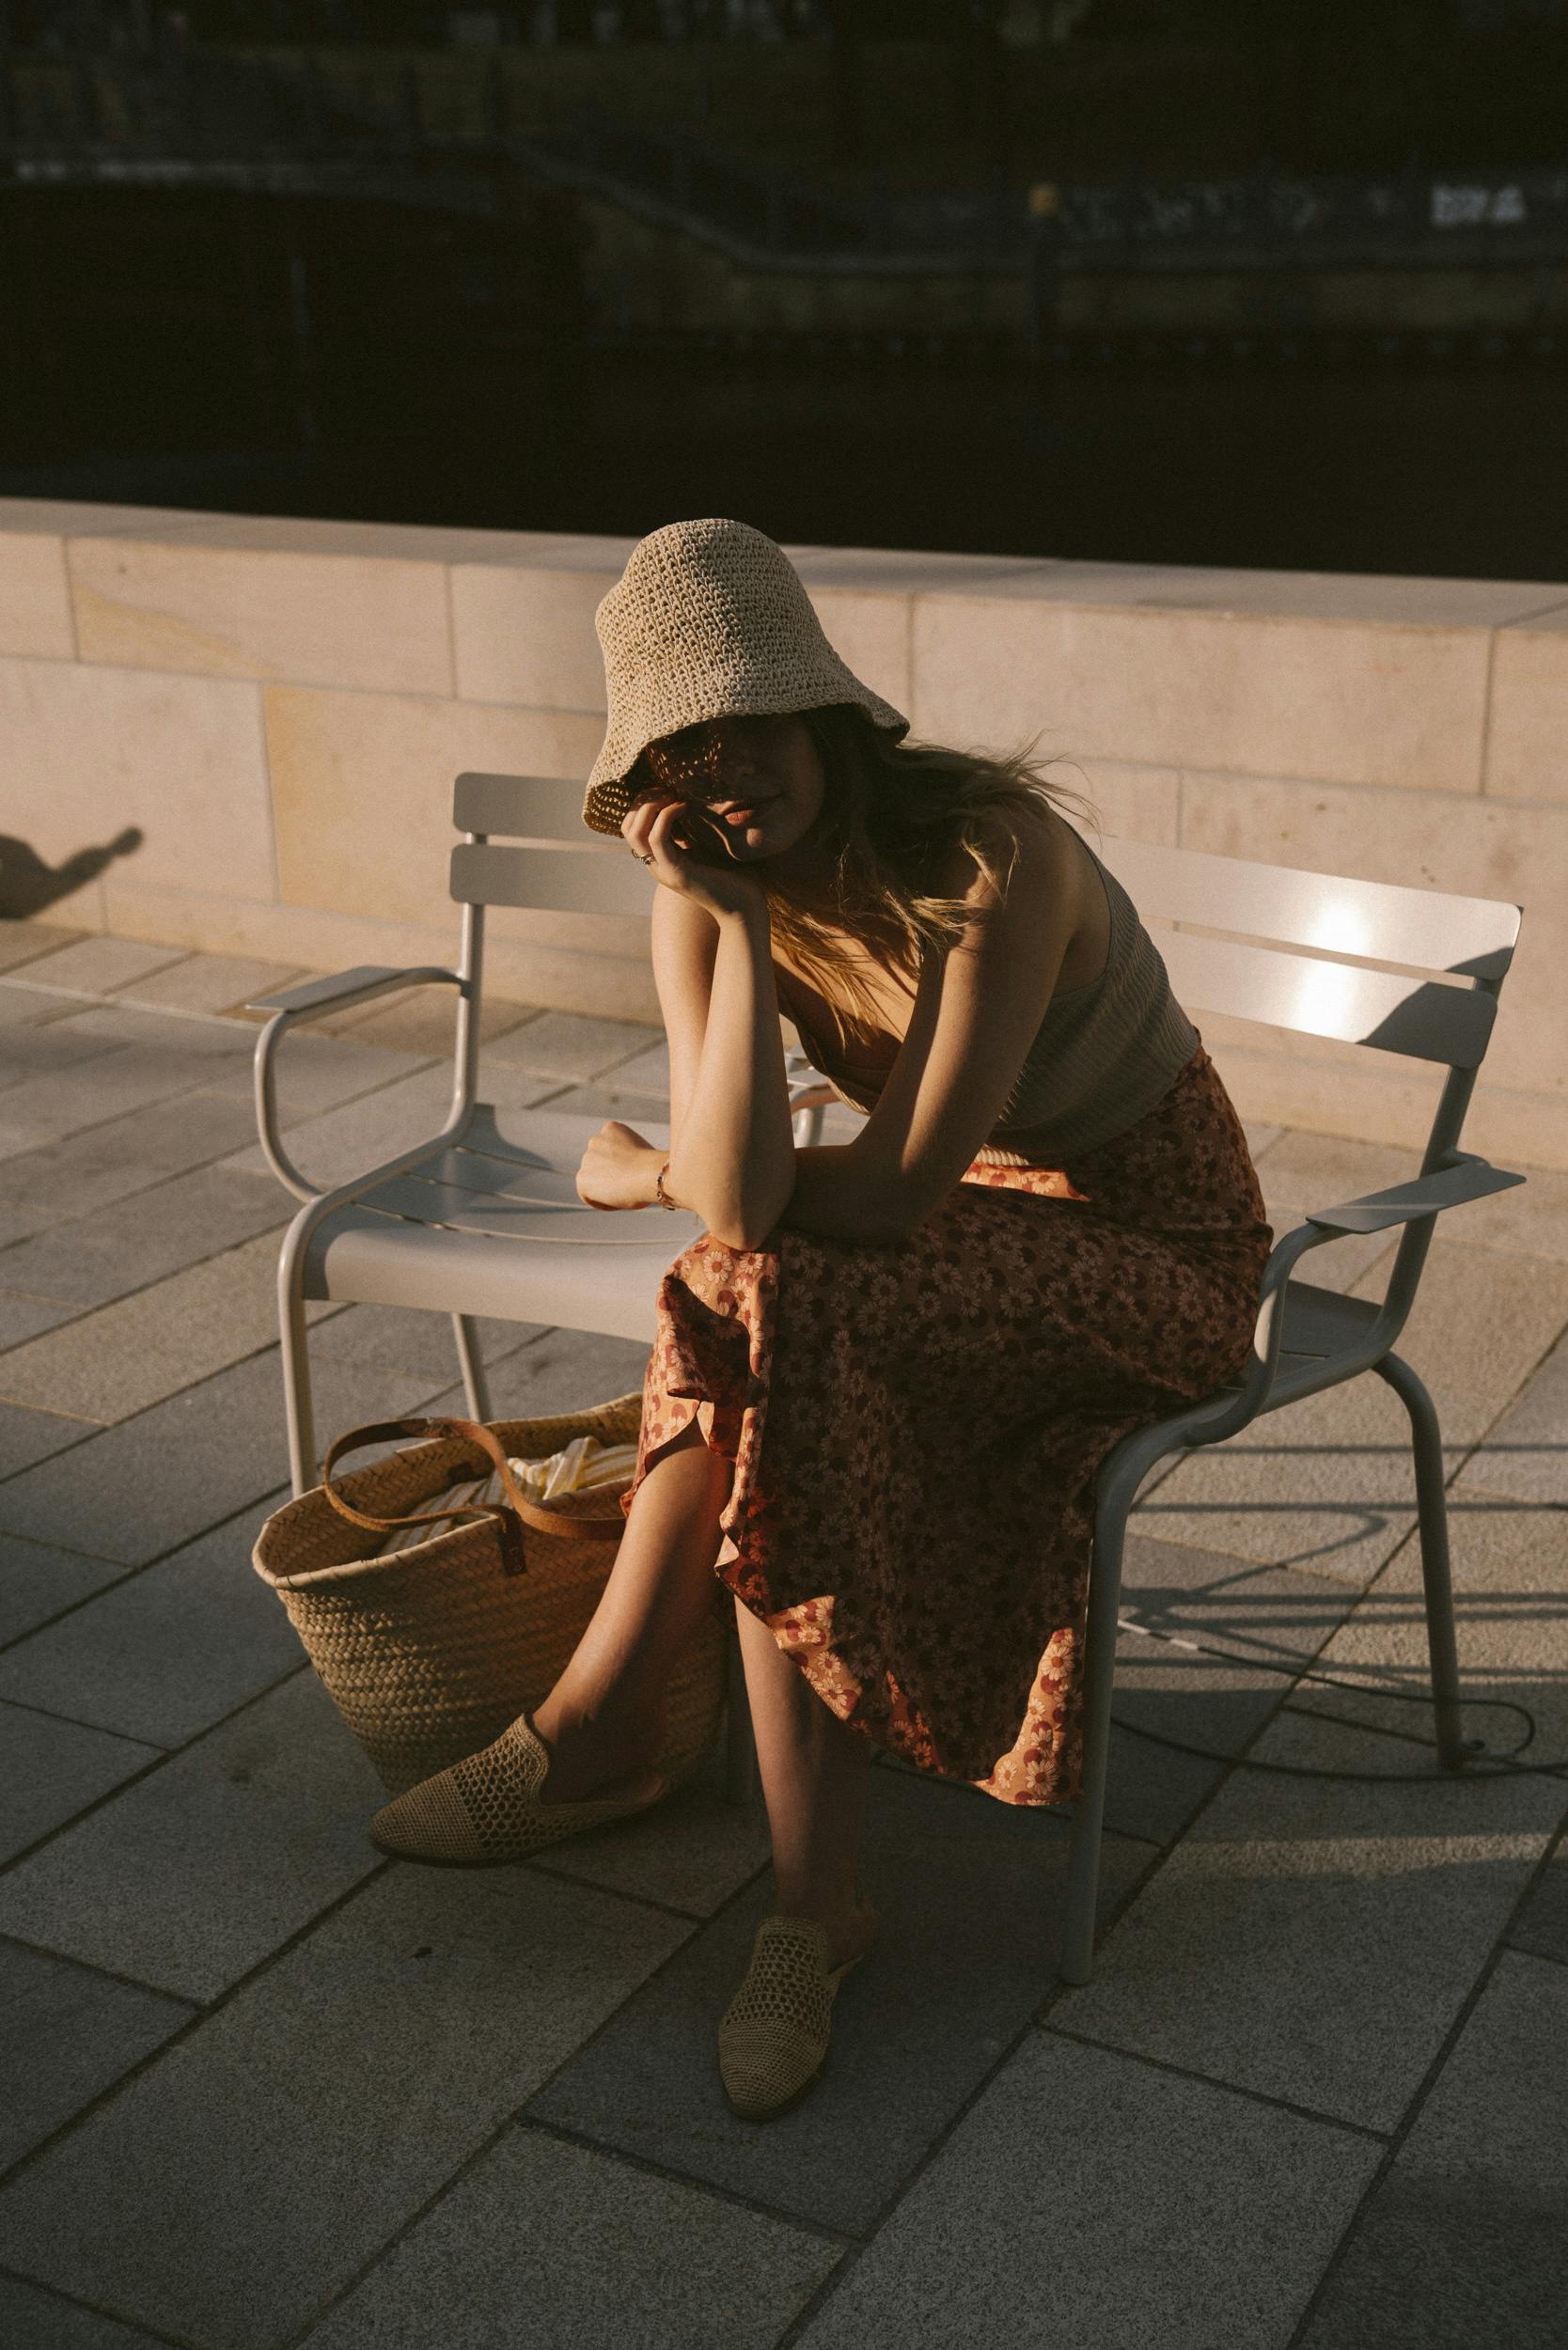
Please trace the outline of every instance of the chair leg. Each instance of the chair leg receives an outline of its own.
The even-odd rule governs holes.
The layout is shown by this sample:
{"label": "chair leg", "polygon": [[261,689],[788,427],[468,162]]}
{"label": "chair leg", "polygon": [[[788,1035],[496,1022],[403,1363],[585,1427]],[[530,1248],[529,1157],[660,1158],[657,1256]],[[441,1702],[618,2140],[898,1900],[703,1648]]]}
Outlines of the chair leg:
{"label": "chair leg", "polygon": [[1085,1730],[1082,1791],[1074,1809],[1059,1971],[1066,1982],[1082,1985],[1091,1978],[1101,1843],[1106,1775],[1124,1529],[1131,1497],[1113,1487],[1099,1497],[1093,1543],[1085,1639],[1084,1675]]}
{"label": "chair leg", "polygon": [[760,1789],[760,1776],[750,1713],[741,1643],[737,1626],[731,1622],[726,1633],[726,1690],[727,1711],[725,1796],[730,1803],[742,1806],[749,1804]]}
{"label": "chair leg", "polygon": [[278,1283],[280,1342],[291,1483],[296,1497],[315,1485],[318,1480],[306,1324],[304,1296],[305,1238],[302,1220],[297,1218],[285,1237],[279,1258]]}
{"label": "chair leg", "polygon": [[1413,1369],[1396,1354],[1388,1353],[1372,1367],[1403,1400],[1411,1422],[1425,1607],[1438,1756],[1441,1768],[1460,1770],[1466,1759],[1461,1733],[1459,1683],[1452,1600],[1444,1465],[1437,1416],[1428,1390]]}
{"label": "chair leg", "polygon": [[462,1377],[468,1404],[468,1416],[475,1420],[487,1421],[491,1418],[490,1399],[486,1375],[481,1358],[477,1322],[473,1317],[454,1313],[451,1317]]}

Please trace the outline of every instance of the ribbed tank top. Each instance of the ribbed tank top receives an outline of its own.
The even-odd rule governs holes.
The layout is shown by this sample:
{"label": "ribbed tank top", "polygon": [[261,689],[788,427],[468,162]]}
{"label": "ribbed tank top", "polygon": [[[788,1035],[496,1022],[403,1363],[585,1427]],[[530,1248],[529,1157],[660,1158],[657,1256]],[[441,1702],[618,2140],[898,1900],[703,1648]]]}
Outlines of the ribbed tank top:
{"label": "ribbed tank top", "polygon": [[[1110,941],[1105,963],[1097,979],[1053,995],[988,1142],[976,1154],[985,1164],[1014,1164],[1081,1156],[1121,1134],[1152,1108],[1202,1042],[1200,1033],[1172,994],[1165,963],[1128,894],[1080,834],[1080,841],[1099,873],[1110,915]],[[865,1112],[873,1104],[881,1088],[831,1063],[818,1039],[791,1012],[805,1050],[842,1100]]]}

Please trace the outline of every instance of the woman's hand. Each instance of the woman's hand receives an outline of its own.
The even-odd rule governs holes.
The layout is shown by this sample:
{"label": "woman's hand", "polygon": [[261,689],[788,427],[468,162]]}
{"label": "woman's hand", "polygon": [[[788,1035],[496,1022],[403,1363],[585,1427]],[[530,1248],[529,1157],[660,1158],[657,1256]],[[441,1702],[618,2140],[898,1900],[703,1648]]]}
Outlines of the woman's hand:
{"label": "woman's hand", "polygon": [[656,880],[664,886],[694,900],[717,920],[765,910],[767,900],[760,883],[737,864],[715,866],[702,861],[682,839],[682,820],[689,805],[672,793],[640,798],[622,820],[620,831],[637,855],[647,858]]}
{"label": "woman's hand", "polygon": [[634,1209],[656,1203],[656,1177],[666,1154],[620,1120],[607,1120],[588,1140],[575,1180],[578,1196],[587,1205],[604,1209]]}

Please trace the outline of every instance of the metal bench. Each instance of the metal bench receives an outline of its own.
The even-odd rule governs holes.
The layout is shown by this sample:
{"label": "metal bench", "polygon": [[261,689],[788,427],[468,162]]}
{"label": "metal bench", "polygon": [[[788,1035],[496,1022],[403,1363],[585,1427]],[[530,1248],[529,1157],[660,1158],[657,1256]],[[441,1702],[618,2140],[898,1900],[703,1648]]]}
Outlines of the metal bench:
{"label": "metal bench", "polygon": [[[279,1252],[279,1311],[291,1474],[296,1494],[317,1480],[305,1309],[307,1299],[388,1303],[449,1313],[470,1414],[491,1417],[473,1319],[483,1313],[652,1341],[658,1277],[700,1223],[658,1208],[604,1214],[578,1199],[573,1176],[598,1117],[540,1109],[503,1112],[479,1098],[478,1033],[485,908],[504,904],[566,915],[651,916],[655,882],[623,847],[586,830],[577,780],[466,774],[456,778],[450,889],[463,913],[457,967],[359,968],[259,999],[249,1009],[272,1012],[255,1055],[258,1120],[263,1149],[277,1177],[303,1201]],[[1074,1810],[1061,1970],[1073,1983],[1090,1980],[1123,1542],[1127,1516],[1147,1472],[1168,1453],[1223,1440],[1267,1412],[1372,1369],[1402,1396],[1411,1421],[1438,1751],[1444,1768],[1462,1766],[1442,1456],[1435,1407],[1418,1375],[1391,1350],[1410,1309],[1438,1211],[1524,1181],[1456,1148],[1521,921],[1518,906],[1110,838],[1099,852],[1148,919],[1199,927],[1156,932],[1177,997],[1186,1009],[1365,1044],[1448,1068],[1419,1170],[1406,1184],[1312,1214],[1276,1244],[1264,1273],[1252,1359],[1246,1379],[1121,1439],[1099,1470],[1087,1622],[1085,1790]],[[457,989],[454,1096],[442,1131],[345,1183],[319,1191],[292,1166],[276,1129],[274,1057],[289,1029],[322,1012],[432,982]],[[1293,1278],[1304,1252],[1344,1234],[1404,1227],[1381,1304]],[[737,1637],[730,1633],[726,1785],[736,1801],[755,1791],[756,1764]],[[798,1049],[785,1055],[797,1145],[817,1142],[833,1091]],[[1433,978],[1367,968],[1371,962],[1403,964]],[[668,1141],[668,1122],[646,1126],[651,1140]]]}

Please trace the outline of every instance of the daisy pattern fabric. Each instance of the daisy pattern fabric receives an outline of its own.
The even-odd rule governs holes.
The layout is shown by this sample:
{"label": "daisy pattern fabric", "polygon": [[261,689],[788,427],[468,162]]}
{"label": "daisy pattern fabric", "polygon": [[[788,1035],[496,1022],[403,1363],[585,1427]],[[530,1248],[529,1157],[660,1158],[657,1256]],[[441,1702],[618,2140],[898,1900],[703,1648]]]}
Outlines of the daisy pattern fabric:
{"label": "daisy pattern fabric", "polygon": [[661,1283],[629,1509],[651,1464],[696,1416],[706,1443],[734,1465],[715,1575],[764,1623],[833,1713],[917,1766],[1017,1805],[1071,1801],[1081,1789],[1083,1633],[1098,1465],[1125,1433],[1202,1397],[1245,1371],[1272,1232],[1239,1116],[1201,1042],[1155,1107],[1113,1140],[1062,1167],[1028,1159],[1027,1136],[1010,1136],[1019,1164],[972,1166],[916,1230],[887,1246],[853,1244],[777,1228],[756,1249],[736,1249],[705,1233],[672,1261]]}

